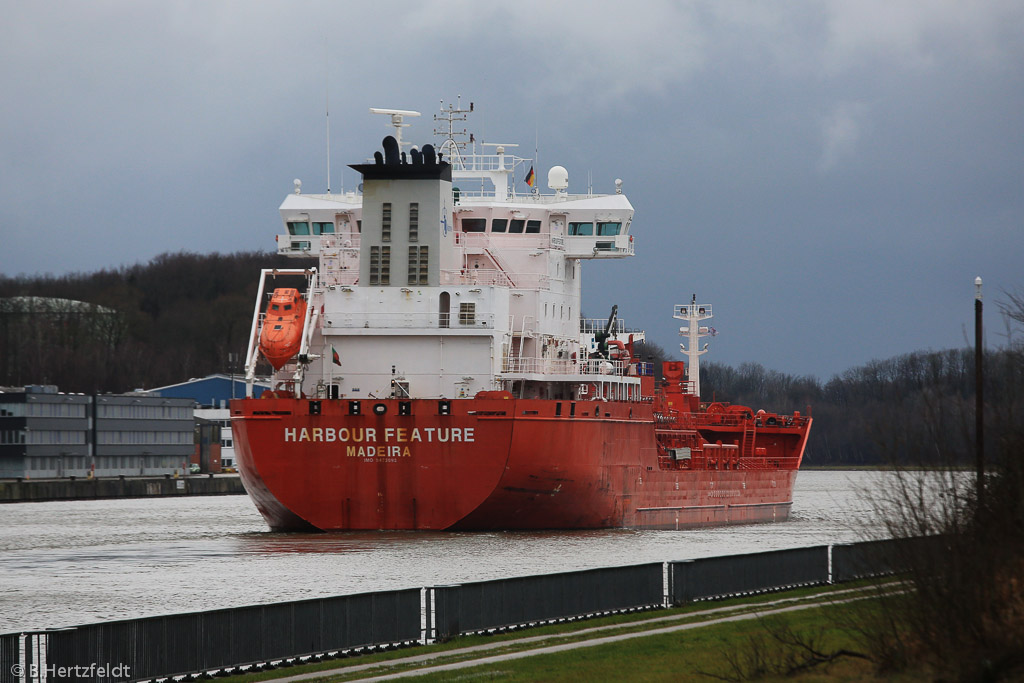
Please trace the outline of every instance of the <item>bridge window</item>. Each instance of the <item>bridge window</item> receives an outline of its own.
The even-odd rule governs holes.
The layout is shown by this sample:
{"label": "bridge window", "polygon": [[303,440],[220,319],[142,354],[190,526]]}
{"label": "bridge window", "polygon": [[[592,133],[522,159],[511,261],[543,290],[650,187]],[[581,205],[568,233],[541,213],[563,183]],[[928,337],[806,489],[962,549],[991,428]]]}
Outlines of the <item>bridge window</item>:
{"label": "bridge window", "polygon": [[568,234],[571,236],[575,235],[578,236],[588,236],[593,235],[593,222],[569,222],[569,230]]}
{"label": "bridge window", "polygon": [[462,221],[463,232],[479,232],[481,233],[486,231],[486,219],[482,218],[463,218]]}
{"label": "bridge window", "polygon": [[493,219],[492,223],[491,232],[494,233],[505,233],[507,230],[508,219]]}
{"label": "bridge window", "polygon": [[525,220],[519,219],[513,219],[509,229],[509,233],[523,233],[525,224]]}
{"label": "bridge window", "polygon": [[598,235],[602,236],[619,235],[621,228],[621,222],[598,222]]}
{"label": "bridge window", "polygon": [[335,231],[333,222],[313,222],[313,235],[328,234],[333,234]]}
{"label": "bridge window", "polygon": [[308,222],[288,222],[287,227],[290,235],[308,235],[310,234]]}
{"label": "bridge window", "polygon": [[541,221],[537,220],[529,220],[527,222],[525,232],[528,233],[539,233],[540,231]]}

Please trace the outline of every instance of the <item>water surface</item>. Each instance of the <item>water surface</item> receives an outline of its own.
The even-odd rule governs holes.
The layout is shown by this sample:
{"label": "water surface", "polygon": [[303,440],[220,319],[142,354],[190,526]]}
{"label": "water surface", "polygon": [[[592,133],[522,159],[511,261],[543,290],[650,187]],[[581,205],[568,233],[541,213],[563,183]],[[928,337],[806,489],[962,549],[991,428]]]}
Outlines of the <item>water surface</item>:
{"label": "water surface", "polygon": [[0,507],[0,632],[262,603],[647,562],[684,559],[861,540],[872,528],[870,502],[865,497],[885,473],[852,471],[806,471],[798,476],[790,522],[680,531],[611,530],[548,532],[350,532],[330,534],[271,533],[247,496],[195,497],[7,504]]}

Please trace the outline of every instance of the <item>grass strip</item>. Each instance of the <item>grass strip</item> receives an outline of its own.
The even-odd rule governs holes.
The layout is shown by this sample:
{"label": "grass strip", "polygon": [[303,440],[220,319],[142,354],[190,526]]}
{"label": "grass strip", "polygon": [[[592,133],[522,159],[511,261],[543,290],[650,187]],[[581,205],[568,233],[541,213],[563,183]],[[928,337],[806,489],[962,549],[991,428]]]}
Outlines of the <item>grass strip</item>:
{"label": "grass strip", "polygon": [[703,621],[715,616],[733,616],[772,607],[801,604],[826,597],[831,601],[864,590],[864,586],[844,587],[822,586],[794,590],[783,593],[763,594],[714,602],[707,601],[667,610],[658,610],[654,618],[651,612],[635,612],[581,621],[563,622],[528,629],[529,635],[524,637],[522,630],[491,635],[464,636],[450,642],[404,650],[379,653],[352,658],[347,665],[344,660],[333,660],[231,677],[225,680],[235,683],[283,678],[315,680],[319,671],[334,681],[349,680],[382,673],[396,674],[404,670],[455,663],[467,660],[566,644],[592,639],[595,634],[605,637]]}
{"label": "grass strip", "polygon": [[[491,662],[458,670],[426,672],[409,678],[416,681],[470,681],[474,680],[533,681],[627,680],[638,681],[718,680],[738,677],[733,662],[742,671],[745,658],[765,632],[767,620],[784,620],[795,632],[818,638],[819,646],[827,650],[857,649],[851,637],[835,627],[842,605],[824,605],[782,615],[716,624],[690,630],[647,635],[628,640],[498,662]],[[843,659],[801,676],[799,680],[859,681],[871,676],[871,662]],[[783,646],[769,642],[762,647],[765,658],[782,663],[786,655]],[[769,675],[760,680],[784,680],[781,674]],[[326,681],[345,680],[332,677]]]}

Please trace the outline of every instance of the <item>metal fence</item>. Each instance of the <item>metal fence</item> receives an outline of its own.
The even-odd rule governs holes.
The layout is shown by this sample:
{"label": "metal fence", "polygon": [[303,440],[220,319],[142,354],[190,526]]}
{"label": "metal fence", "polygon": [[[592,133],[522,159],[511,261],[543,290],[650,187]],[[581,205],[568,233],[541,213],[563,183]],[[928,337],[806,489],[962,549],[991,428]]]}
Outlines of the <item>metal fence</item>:
{"label": "metal fence", "polygon": [[697,599],[718,598],[809,585],[824,584],[829,582],[829,546],[819,546],[741,555],[706,558],[669,563],[670,604],[677,605]]}
{"label": "metal fence", "polygon": [[[408,589],[155,617],[103,623],[50,631],[38,635],[45,637],[45,663],[33,668],[27,661],[24,670],[27,681],[42,680],[61,682],[142,680],[268,662],[346,650],[361,646],[415,642],[421,639],[421,589]],[[16,671],[14,663],[3,672]]]}
{"label": "metal fence", "polygon": [[19,650],[22,634],[10,634],[0,635],[0,680],[5,682],[9,680],[14,681],[21,677],[20,667],[22,666],[19,654]]}
{"label": "metal fence", "polygon": [[720,598],[807,585],[835,583],[902,571],[910,553],[945,552],[941,536],[795,549],[512,578],[454,585],[381,592],[118,621],[50,630],[0,635],[0,683],[64,682],[91,683],[155,679],[335,654],[356,648],[441,640],[468,633],[620,611],[671,606],[695,600]]}
{"label": "metal fence", "polygon": [[555,574],[504,579],[433,588],[435,611],[436,639],[443,640],[465,633],[629,609],[660,607],[664,605],[664,566],[661,562],[641,565],[588,570]]}
{"label": "metal fence", "polygon": [[906,572],[913,566],[922,567],[935,566],[948,553],[953,551],[948,548],[949,537],[940,535],[899,539],[889,539],[832,546],[832,575],[834,583]]}

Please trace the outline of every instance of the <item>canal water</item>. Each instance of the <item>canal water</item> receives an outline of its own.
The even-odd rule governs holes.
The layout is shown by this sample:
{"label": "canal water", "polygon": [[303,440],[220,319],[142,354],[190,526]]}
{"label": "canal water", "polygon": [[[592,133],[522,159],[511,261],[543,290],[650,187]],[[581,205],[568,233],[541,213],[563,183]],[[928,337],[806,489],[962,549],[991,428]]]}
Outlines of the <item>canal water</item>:
{"label": "canal water", "polygon": [[876,529],[870,494],[884,484],[885,473],[852,471],[806,471],[799,474],[790,521],[784,523],[676,531],[611,530],[546,532],[352,532],[333,534],[270,533],[247,496],[228,496],[0,504],[0,633],[235,606],[648,562],[685,559],[862,540]]}

